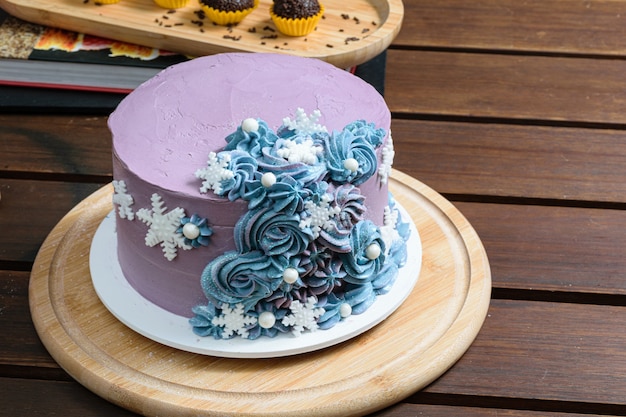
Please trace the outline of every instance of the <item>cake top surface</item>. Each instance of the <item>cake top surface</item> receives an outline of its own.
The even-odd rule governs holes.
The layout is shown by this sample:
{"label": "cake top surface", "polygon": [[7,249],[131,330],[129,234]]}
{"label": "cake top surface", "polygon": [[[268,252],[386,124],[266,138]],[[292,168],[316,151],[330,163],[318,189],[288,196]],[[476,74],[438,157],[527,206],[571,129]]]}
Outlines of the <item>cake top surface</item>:
{"label": "cake top surface", "polygon": [[319,60],[278,54],[242,53],[226,53],[194,59],[168,68],[140,86],[123,100],[109,118],[109,126],[112,132],[114,153],[137,175],[145,180],[166,188],[175,188],[185,193],[198,194],[197,179],[192,175],[196,168],[206,165],[209,152],[217,152],[226,145],[225,138],[239,127],[243,120],[250,118],[261,118],[273,129],[278,128],[286,117],[295,118],[298,107],[310,114],[319,109],[321,116],[318,121],[330,131],[342,129],[351,122],[363,120],[387,129],[390,123],[390,113],[382,96],[369,84],[346,71]]}

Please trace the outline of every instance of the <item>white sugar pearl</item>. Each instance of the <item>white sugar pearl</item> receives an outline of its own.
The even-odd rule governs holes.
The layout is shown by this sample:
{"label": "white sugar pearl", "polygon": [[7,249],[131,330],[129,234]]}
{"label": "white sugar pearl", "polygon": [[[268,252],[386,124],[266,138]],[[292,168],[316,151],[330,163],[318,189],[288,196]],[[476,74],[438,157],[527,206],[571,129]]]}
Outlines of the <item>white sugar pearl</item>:
{"label": "white sugar pearl", "polygon": [[197,225],[194,224],[190,222],[187,222],[183,227],[183,235],[187,238],[191,240],[195,239],[196,238],[200,235],[200,230]]}
{"label": "white sugar pearl", "polygon": [[353,158],[349,158],[344,161],[344,168],[352,172],[356,172],[358,170],[359,164],[357,160]]}
{"label": "white sugar pearl", "polygon": [[340,307],[339,311],[342,318],[345,318],[351,315],[352,313],[352,307],[347,303],[343,303]]}
{"label": "white sugar pearl", "polygon": [[276,183],[276,178],[275,174],[274,174],[270,172],[263,174],[261,178],[261,183],[265,188],[269,188],[270,187]]}
{"label": "white sugar pearl", "polygon": [[276,319],[275,315],[272,312],[266,311],[259,315],[258,321],[259,325],[263,328],[268,329],[274,326]]}
{"label": "white sugar pearl", "polygon": [[243,131],[247,133],[254,132],[258,131],[259,125],[257,120],[253,118],[247,118],[242,122],[241,126]]}
{"label": "white sugar pearl", "polygon": [[379,245],[375,243],[371,243],[366,249],[365,254],[368,259],[373,260],[377,259],[380,255],[381,253],[381,249]]}
{"label": "white sugar pearl", "polygon": [[284,272],[283,273],[283,279],[286,283],[291,284],[295,283],[297,280],[299,276],[298,271],[294,268],[286,268]]}

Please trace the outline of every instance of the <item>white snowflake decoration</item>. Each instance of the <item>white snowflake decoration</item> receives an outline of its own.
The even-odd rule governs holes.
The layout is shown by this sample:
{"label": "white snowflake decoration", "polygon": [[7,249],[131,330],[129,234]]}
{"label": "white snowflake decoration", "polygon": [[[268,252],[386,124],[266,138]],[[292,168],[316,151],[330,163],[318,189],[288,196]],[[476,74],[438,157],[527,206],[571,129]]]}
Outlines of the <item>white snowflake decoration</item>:
{"label": "white snowflake decoration", "polygon": [[393,142],[390,131],[388,140],[382,150],[382,159],[381,163],[379,167],[378,174],[382,183],[387,183],[388,179],[391,174],[391,171],[395,154]]}
{"label": "white snowflake decoration", "polygon": [[340,207],[330,205],[332,198],[329,194],[324,194],[318,203],[308,200],[305,204],[305,210],[308,214],[308,216],[302,219],[299,224],[300,228],[303,229],[310,227],[316,240],[319,236],[319,233],[322,229],[327,230],[331,230],[333,225],[333,220],[341,211]]}
{"label": "white snowflake decoration", "polygon": [[134,200],[132,196],[128,194],[126,186],[125,181],[121,180],[114,180],[112,184],[114,188],[113,203],[114,204],[118,205],[118,211],[119,217],[123,219],[134,220],[135,214],[133,210],[130,206],[134,204]]}
{"label": "white snowflake decoration", "polygon": [[244,308],[243,304],[239,303],[235,305],[235,308],[230,308],[228,304],[224,303],[221,306],[222,314],[212,319],[212,324],[223,327],[225,328],[222,334],[222,338],[229,338],[235,333],[244,338],[248,338],[249,333],[245,326],[256,324],[258,318],[251,316],[246,316],[244,313]]}
{"label": "white snowflake decoration", "polygon": [[393,210],[387,205],[384,210],[384,225],[380,229],[381,237],[385,244],[387,252],[390,250],[392,243],[396,240],[400,238],[399,234],[396,227],[399,215],[398,210]]}
{"label": "white snowflake decoration", "polygon": [[290,308],[291,314],[286,316],[282,320],[282,324],[286,326],[292,326],[292,332],[295,336],[299,336],[305,329],[312,331],[316,331],[318,328],[317,319],[325,313],[325,309],[320,307],[316,307],[317,299],[312,296],[307,298],[307,302],[303,304],[299,300],[292,301]]}
{"label": "white snowflake decoration", "polygon": [[319,154],[320,156],[323,152],[323,148],[320,146],[315,146],[313,140],[309,138],[299,143],[293,140],[286,140],[282,148],[277,150],[278,155],[286,159],[291,163],[304,163],[310,165],[317,163]]}
{"label": "white snowflake decoration", "polygon": [[167,207],[163,207],[163,202],[160,195],[154,193],[151,198],[152,210],[144,208],[137,211],[137,217],[149,226],[145,239],[145,244],[150,247],[160,244],[163,249],[164,256],[170,261],[174,259],[177,255],[177,248],[181,248],[188,251],[192,246],[185,244],[184,236],[176,231],[180,226],[181,218],[185,216],[184,209],[178,207],[167,213]]}
{"label": "white snowflake decoration", "polygon": [[321,116],[320,110],[316,110],[310,115],[308,117],[302,108],[298,108],[296,111],[296,116],[294,121],[287,117],[283,119],[283,125],[299,134],[306,135],[310,135],[314,133],[323,133],[327,132],[327,128],[324,126],[317,123]]}
{"label": "white snowflake decoration", "polygon": [[205,193],[211,188],[216,194],[221,194],[222,192],[221,182],[233,178],[234,172],[228,169],[229,164],[231,159],[229,154],[222,154],[218,156],[215,152],[210,152],[206,168],[199,169],[195,172],[196,177],[204,180],[200,189],[200,192]]}

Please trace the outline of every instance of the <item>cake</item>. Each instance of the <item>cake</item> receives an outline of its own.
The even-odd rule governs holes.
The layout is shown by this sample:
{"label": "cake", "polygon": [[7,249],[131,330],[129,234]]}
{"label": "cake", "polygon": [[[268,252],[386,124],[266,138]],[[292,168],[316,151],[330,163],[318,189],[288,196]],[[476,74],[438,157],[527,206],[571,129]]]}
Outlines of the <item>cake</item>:
{"label": "cake", "polygon": [[399,269],[407,262],[406,243],[410,230],[387,188],[394,153],[390,129],[390,111],[377,90],[357,77],[320,60],[279,54],[227,53],[195,59],[169,67],[131,92],[111,115],[108,121],[113,140],[113,196],[118,262],[128,283],[144,298],[172,314],[189,318],[190,330],[203,337],[252,339],[331,328],[352,314],[361,314],[392,287]]}
{"label": "cake", "polygon": [[199,0],[202,9],[211,21],[219,25],[232,25],[240,22],[258,6],[259,0]]}
{"label": "cake", "polygon": [[308,34],[314,30],[324,12],[324,6],[316,0],[275,0],[270,8],[270,15],[278,30],[282,33],[289,36],[303,36]]}

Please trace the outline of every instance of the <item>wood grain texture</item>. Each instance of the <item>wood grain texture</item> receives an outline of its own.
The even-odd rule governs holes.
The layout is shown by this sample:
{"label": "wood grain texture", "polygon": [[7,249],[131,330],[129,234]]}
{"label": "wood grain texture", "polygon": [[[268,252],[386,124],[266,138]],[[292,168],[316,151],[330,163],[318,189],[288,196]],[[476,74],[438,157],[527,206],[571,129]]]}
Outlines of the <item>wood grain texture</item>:
{"label": "wood grain texture", "polygon": [[454,48],[472,50],[508,51],[615,56],[623,56],[626,51],[626,40],[622,34],[625,16],[622,1],[588,1],[566,0],[552,1],[480,0],[469,2],[461,0],[445,0],[436,2],[425,0],[405,0],[405,23],[394,45],[422,47]]}
{"label": "wood grain texture", "polygon": [[572,295],[578,292],[583,300],[592,301],[595,295],[626,295],[626,211],[618,210],[527,205],[485,204],[456,202],[455,206],[467,217],[477,231],[488,253],[493,274],[493,286],[505,289],[517,289],[541,291],[558,291],[572,294],[571,300],[577,299]]}
{"label": "wood grain texture", "polygon": [[7,366],[58,368],[58,366],[52,359],[35,333],[27,302],[29,273],[20,271],[0,271],[0,326],[4,335],[0,348],[0,367]]}
{"label": "wood grain texture", "polygon": [[99,301],[90,285],[87,260],[92,235],[101,220],[111,209],[110,187],[103,188],[72,210],[51,233],[42,247],[33,269],[29,293],[31,310],[37,331],[53,357],[77,380],[100,395],[121,406],[146,415],[158,415],[176,412],[182,415],[216,415],[222,413],[237,415],[342,416],[363,414],[389,405],[430,383],[460,358],[476,335],[484,319],[490,296],[490,274],[487,259],[479,239],[465,218],[440,196],[417,181],[395,171],[391,185],[398,201],[409,211],[427,248],[424,252],[422,271],[416,287],[404,304],[382,324],[349,342],[310,354],[266,360],[244,360],[217,358],[193,354],[169,348],[144,338],[129,330],[114,318]]}
{"label": "wood grain texture", "polygon": [[[401,0],[352,0],[349,4],[326,2],[324,16],[314,32],[304,37],[290,37],[277,33],[269,14],[271,0],[261,0],[259,6],[238,25],[231,27],[213,25],[206,18],[201,28],[192,22],[202,19],[195,13],[201,8],[196,0],[190,1],[189,5],[172,13],[155,5],[154,1],[126,0],[116,4],[99,6],[93,2],[66,2],[62,3],[46,0],[0,0],[0,6],[11,14],[28,21],[176,52],[192,56],[200,56],[233,51],[286,53],[321,59],[342,68],[346,68],[368,61],[385,50],[399,32],[403,17],[403,5]],[[346,13],[350,15],[348,19],[343,18]]]}
{"label": "wood grain texture", "polygon": [[[490,196],[535,198],[624,203],[626,198],[626,132],[622,129],[599,129],[478,123],[393,119],[392,128],[396,150],[395,167],[444,194],[470,194]],[[0,172],[40,174],[50,173],[98,177],[103,183],[108,182],[111,174],[111,136],[106,124],[107,116],[56,115],[52,116],[20,114],[16,115],[0,115],[0,149],[3,153],[0,165]]]}
{"label": "wood grain texture", "polygon": [[586,58],[574,58],[418,51],[389,50],[387,75],[385,88],[387,101],[392,112],[409,113],[415,115],[428,115],[561,122],[621,124],[626,124],[626,92],[623,88],[623,75],[626,71],[626,60],[598,60]]}
{"label": "wood grain texture", "polygon": [[507,399],[522,398],[590,404],[589,409],[598,408],[613,409],[614,414],[622,414],[626,409],[626,387],[623,383],[626,366],[626,307],[614,306],[502,300],[493,300],[482,331],[460,362],[434,384],[427,388],[424,392],[437,393],[454,393]]}
{"label": "wood grain texture", "polygon": [[90,115],[86,116],[62,115],[16,114],[0,114],[0,151],[2,155],[0,166],[0,171],[36,173],[78,174],[83,175],[112,176],[111,149],[111,135],[107,127],[107,116]]}
{"label": "wood grain texture", "polygon": [[70,209],[103,185],[102,184],[78,183],[5,179],[0,179],[0,191],[2,198],[0,202],[0,259],[4,261],[21,262],[33,262],[41,244],[51,229]]}
{"label": "wood grain texture", "polygon": [[[64,410],[64,414],[85,417],[131,417],[139,415],[116,406],[93,394],[77,383],[0,378],[0,389],[6,398],[0,411],[0,417],[14,417],[18,415],[48,416],[57,414],[59,410]],[[599,417],[599,414],[585,414],[503,409],[420,404],[412,404],[402,403],[372,414],[371,417],[454,417],[458,416],[469,417]],[[37,401],[32,401],[33,392],[39,393]],[[612,417],[607,414],[601,414],[605,417]]]}
{"label": "wood grain texture", "polygon": [[[437,394],[440,401],[447,396],[455,397],[458,402],[472,398],[475,403],[487,405],[490,398],[499,400],[497,409],[529,404],[536,400],[546,401],[557,409],[568,401],[578,404],[587,404],[588,409],[603,408],[608,415],[623,415],[626,408],[624,404],[625,388],[622,382],[626,361],[624,349],[626,333],[620,332],[626,319],[626,307],[594,306],[576,304],[505,300],[492,300],[487,318],[476,339],[460,360],[445,374],[427,387],[422,394],[417,394],[403,401],[404,407],[420,412],[419,404],[422,398]],[[68,388],[75,398],[76,406],[87,407],[95,401],[76,383],[74,388]],[[50,405],[42,404],[42,409],[49,413],[57,409],[58,403],[52,400]],[[16,401],[14,411],[27,409],[31,405]],[[613,409],[612,413],[606,410],[604,404]],[[59,391],[61,400],[66,395]],[[381,415],[392,411],[392,406]],[[399,415],[417,415],[405,412]],[[405,404],[418,404],[415,408]],[[596,390],[589,387],[603,387]],[[456,400],[450,400],[452,406]]]}
{"label": "wood grain texture", "polygon": [[626,131],[619,129],[596,129],[511,125],[488,123],[435,122],[395,119],[391,125],[397,149],[394,166],[445,194],[471,194],[488,196],[533,198],[626,203],[626,137]]}

